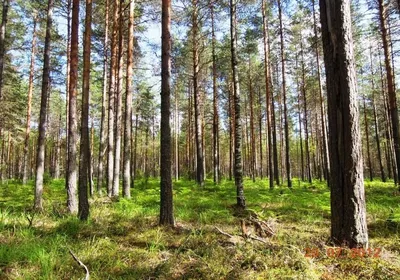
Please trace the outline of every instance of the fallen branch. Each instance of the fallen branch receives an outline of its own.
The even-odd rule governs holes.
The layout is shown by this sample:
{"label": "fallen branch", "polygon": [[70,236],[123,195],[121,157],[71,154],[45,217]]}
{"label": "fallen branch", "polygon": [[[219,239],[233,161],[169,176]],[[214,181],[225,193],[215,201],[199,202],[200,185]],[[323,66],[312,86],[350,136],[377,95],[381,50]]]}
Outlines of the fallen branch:
{"label": "fallen branch", "polygon": [[216,226],[214,227],[222,234],[231,238],[234,237],[228,233],[225,232],[220,229]]}
{"label": "fallen branch", "polygon": [[70,251],[69,249],[69,252],[73,258],[79,265],[83,267],[86,273],[85,280],[89,280],[89,271],[86,265],[81,262],[74,254],[71,249]]}
{"label": "fallen branch", "polygon": [[261,242],[265,244],[270,244],[268,242],[263,239],[256,236],[250,236],[252,235],[248,236],[248,238]]}

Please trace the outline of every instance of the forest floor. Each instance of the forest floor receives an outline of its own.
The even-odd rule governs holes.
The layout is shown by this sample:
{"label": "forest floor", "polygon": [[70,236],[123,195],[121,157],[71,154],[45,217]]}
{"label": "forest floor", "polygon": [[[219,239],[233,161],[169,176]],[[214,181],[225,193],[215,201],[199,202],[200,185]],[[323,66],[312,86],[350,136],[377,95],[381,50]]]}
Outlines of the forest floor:
{"label": "forest floor", "polygon": [[[158,227],[159,182],[151,179],[146,183],[140,179],[132,191],[132,199],[113,201],[105,197],[91,198],[91,216],[89,222],[81,222],[76,218],[66,214],[65,205],[66,197],[63,181],[51,181],[45,188],[44,213],[34,215],[29,211],[33,198],[33,185],[24,186],[15,182],[0,186],[0,279],[84,279],[85,272],[70,255],[69,249],[88,267],[91,279],[340,279],[400,279],[400,193],[396,191],[392,183],[366,182],[367,214],[371,253],[361,257],[353,251],[342,250],[340,256],[335,256],[341,248],[331,248],[329,243],[330,213],[329,191],[323,183],[316,182],[311,185],[295,181],[293,190],[282,187],[269,191],[267,181],[244,181],[248,210],[239,214],[235,209],[235,191],[233,182],[225,181],[216,186],[208,180],[204,188],[200,188],[192,181],[179,181],[174,183],[175,214],[177,225],[176,229]],[[248,238],[242,238],[241,220],[255,219],[261,223],[265,221],[271,229],[272,236],[260,236],[250,232],[252,226],[247,223]]]}

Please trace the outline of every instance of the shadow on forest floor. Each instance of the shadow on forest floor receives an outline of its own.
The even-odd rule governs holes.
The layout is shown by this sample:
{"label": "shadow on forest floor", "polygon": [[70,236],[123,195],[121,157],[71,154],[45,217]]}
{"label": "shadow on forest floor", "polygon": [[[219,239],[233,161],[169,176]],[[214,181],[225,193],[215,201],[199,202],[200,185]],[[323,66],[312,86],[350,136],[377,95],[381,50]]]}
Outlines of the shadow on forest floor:
{"label": "shadow on forest floor", "polygon": [[[150,178],[147,182],[143,180],[136,181],[131,200],[120,198],[116,201],[97,196],[91,199],[91,216],[88,222],[83,223],[66,213],[64,181],[53,181],[44,189],[44,212],[33,216],[30,210],[33,198],[32,184],[25,186],[15,182],[0,186],[0,279],[80,279],[84,273],[67,252],[71,249],[88,267],[93,279],[321,279],[395,279],[400,273],[400,211],[399,198],[392,183],[366,182],[367,216],[371,248],[383,248],[380,258],[333,258],[327,255],[330,220],[329,191],[323,183],[316,181],[312,185],[296,181],[292,190],[282,186],[269,190],[267,180],[258,180],[254,183],[248,179],[244,182],[247,210],[239,213],[235,207],[236,193],[233,182],[224,181],[218,186],[209,181],[201,189],[195,182],[185,180],[174,182],[174,204],[177,227],[173,229],[157,226],[159,206],[159,181]],[[216,231],[215,226],[234,236],[241,235],[240,220],[248,215],[256,215],[263,220],[273,221],[276,225],[276,234],[268,239],[268,244],[249,240],[243,243],[232,244],[227,237]],[[305,257],[307,248],[316,248],[320,254],[315,258]]]}

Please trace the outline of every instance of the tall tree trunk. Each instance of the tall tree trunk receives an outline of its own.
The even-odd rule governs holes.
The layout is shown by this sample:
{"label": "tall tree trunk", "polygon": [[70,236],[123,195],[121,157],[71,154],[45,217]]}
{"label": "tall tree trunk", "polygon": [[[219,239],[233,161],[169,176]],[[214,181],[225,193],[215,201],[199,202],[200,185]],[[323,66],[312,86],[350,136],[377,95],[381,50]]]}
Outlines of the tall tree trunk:
{"label": "tall tree trunk", "polygon": [[130,169],[131,164],[130,161],[131,159],[129,155],[131,154],[131,139],[132,117],[132,99],[133,87],[132,83],[133,67],[134,38],[134,12],[135,4],[134,0],[131,0],[129,4],[129,13],[128,36],[127,63],[126,78],[126,91],[125,110],[124,133],[124,138],[123,179],[123,196],[127,198],[131,198],[130,189],[131,185],[130,178],[131,180]]}
{"label": "tall tree trunk", "polygon": [[196,180],[198,184],[202,187],[204,184],[204,174],[203,157],[204,159],[203,148],[202,117],[201,115],[202,99],[198,84],[199,66],[198,39],[199,41],[198,13],[197,0],[192,1],[193,6],[192,23],[192,35],[193,68],[193,82],[194,98],[195,120],[196,147]]}
{"label": "tall tree trunk", "polygon": [[88,166],[89,172],[89,192],[91,197],[93,197],[94,193],[94,183],[93,179],[94,169],[94,133],[95,135],[94,127],[93,118],[91,122],[90,133],[90,141],[89,156],[90,154],[89,163],[89,168]]}
{"label": "tall tree trunk", "polygon": [[107,170],[107,191],[109,197],[113,196],[114,169],[114,137],[115,115],[114,117],[115,110],[116,82],[118,63],[118,37],[119,15],[119,8],[120,0],[114,0],[113,22],[111,42],[111,55],[110,64],[111,66],[109,82],[109,96],[108,100],[109,104],[108,111],[108,147]]}
{"label": "tall tree trunk", "polygon": [[60,177],[60,166],[61,158],[60,160],[61,154],[61,145],[60,141],[62,128],[62,116],[61,111],[60,109],[59,121],[57,130],[56,143],[55,161],[54,166],[55,164],[54,177],[55,179],[59,179]]}
{"label": "tall tree trunk", "polygon": [[368,247],[368,240],[363,175],[363,164],[361,148],[361,138],[359,124],[359,115],[357,99],[357,86],[353,53],[350,4],[350,0],[320,0],[320,6],[322,33],[327,82],[329,127],[329,146],[331,169],[330,177],[331,197],[331,237],[334,243],[340,245],[347,244],[350,248],[357,247]]}
{"label": "tall tree trunk", "polygon": [[[4,180],[5,166],[4,160],[5,146],[5,137],[2,137],[2,145],[0,161],[0,180],[2,184]],[[34,158],[33,156],[32,158]]]}
{"label": "tall tree trunk", "polygon": [[315,41],[314,45],[315,47],[315,52],[317,68],[318,85],[320,110],[322,129],[323,152],[324,170],[324,176],[327,181],[329,187],[329,181],[328,181],[330,169],[329,155],[328,146],[327,127],[325,117],[325,110],[324,103],[322,86],[321,79],[320,67],[319,56],[319,44],[317,28],[315,10],[314,5],[314,0],[313,0],[312,4],[313,16],[313,25]]}
{"label": "tall tree trunk", "polygon": [[109,0],[105,0],[105,18],[104,39],[103,46],[104,50],[103,57],[103,72],[102,95],[102,109],[101,116],[100,133],[100,137],[99,156],[98,163],[97,192],[101,195],[101,190],[103,186],[103,180],[104,168],[103,162],[106,154],[107,146],[107,142],[106,144],[107,138],[106,122],[107,108],[107,79],[108,73],[107,75],[108,63],[108,44],[109,10]]}
{"label": "tall tree trunk", "polygon": [[234,150],[234,109],[233,105],[234,101],[233,90],[231,90],[232,86],[228,81],[228,95],[229,95],[228,99],[229,123],[229,179],[231,182],[233,173]]}
{"label": "tall tree trunk", "polygon": [[175,140],[175,180],[178,181],[179,179],[179,134],[179,127],[178,120],[179,122],[178,103],[178,93],[176,90],[174,95],[175,99],[175,107],[174,120]]}
{"label": "tall tree trunk", "polygon": [[[299,80],[297,76],[296,75],[296,80],[298,95],[298,113],[299,131],[300,151],[300,177],[303,182],[305,180],[304,171],[304,155],[303,144],[302,127],[301,108],[301,102],[300,104],[301,97],[301,93],[302,91],[300,89]],[[298,68],[298,58],[296,53],[296,68]]]}
{"label": "tall tree trunk", "polygon": [[123,20],[124,8],[123,6],[124,0],[120,0],[119,7],[119,13],[118,36],[118,66],[116,77],[117,77],[116,84],[116,97],[115,104],[116,108],[114,132],[115,153],[114,158],[114,168],[113,187],[112,196],[116,197],[119,196],[120,175],[121,151],[121,136],[122,108],[122,95],[123,73],[123,45],[124,47],[123,39],[124,41],[123,32]]}
{"label": "tall tree trunk", "polygon": [[216,54],[215,50],[216,46],[215,25],[214,20],[214,2],[210,2],[210,6],[212,30],[212,62],[213,84],[213,168],[214,174],[213,179],[216,184],[220,183],[220,164],[219,143],[219,123],[218,104],[219,100],[218,95],[216,60]]}
{"label": "tall tree trunk", "polygon": [[366,98],[367,97],[363,96],[363,103],[364,119],[364,123],[366,139],[367,160],[367,161],[369,173],[370,181],[373,181],[373,174],[371,158],[370,153],[370,149],[369,132],[368,121],[366,109]]}
{"label": "tall tree trunk", "polygon": [[384,54],[384,59],[386,71],[387,87],[389,99],[389,110],[391,119],[392,127],[392,134],[394,146],[396,162],[397,184],[400,180],[400,140],[399,121],[397,101],[395,89],[394,84],[394,80],[392,66],[390,58],[390,53],[388,40],[387,21],[387,8],[385,5],[383,0],[378,0],[379,8],[379,14],[381,34],[383,46]]}
{"label": "tall tree trunk", "polygon": [[284,115],[284,121],[285,143],[285,151],[286,167],[286,171],[288,187],[291,188],[292,186],[291,174],[290,151],[289,127],[288,119],[287,106],[286,84],[285,71],[285,60],[284,47],[283,32],[282,13],[281,0],[278,0],[279,19],[280,25],[280,33],[281,51],[282,75],[282,91],[283,95]]}
{"label": "tall tree trunk", "polygon": [[273,164],[274,168],[273,169],[275,181],[278,186],[280,185],[280,181],[278,165],[279,164],[278,159],[278,155],[277,136],[277,130],[276,123],[275,110],[274,95],[272,91],[271,93],[271,118],[272,132],[271,130],[272,135],[272,139],[273,147],[272,145],[273,151]]}
{"label": "tall tree trunk", "polygon": [[[307,178],[309,183],[311,184],[312,182],[311,170],[310,153],[309,142],[308,121],[307,98],[305,73],[305,69],[304,56],[302,38],[301,39],[301,48],[302,80],[302,93],[303,97],[304,113],[304,120],[305,142],[305,150],[306,154],[307,170]],[[323,124],[321,130],[325,129]],[[323,115],[322,118],[323,120]]]}
{"label": "tall tree trunk", "polygon": [[382,161],[381,148],[380,141],[378,120],[377,113],[375,98],[375,88],[374,77],[375,75],[373,69],[372,54],[372,50],[370,47],[370,59],[371,77],[371,81],[372,99],[373,111],[374,119],[375,135],[375,139],[377,147],[377,153],[379,164],[382,182],[386,182],[386,177],[383,164]]}
{"label": "tall tree trunk", "polygon": [[[397,177],[396,172],[394,151],[392,138],[391,123],[388,100],[387,99],[387,95],[385,91],[386,86],[385,85],[382,62],[381,57],[380,49],[378,47],[379,65],[380,71],[381,91],[381,95],[383,98],[384,110],[385,114],[384,115],[385,126],[386,148],[386,154],[388,173],[389,178],[394,178],[395,184],[397,184]],[[391,176],[393,171],[393,177]]]}
{"label": "tall tree trunk", "polygon": [[[260,87],[258,87],[258,120],[259,140],[259,153],[260,157],[259,172],[260,178],[262,181],[264,173],[263,162],[263,146],[262,127],[263,122],[262,111],[262,96]],[[267,169],[268,171],[268,167],[267,165]],[[269,158],[269,153],[268,156]]]}
{"label": "tall tree trunk", "polygon": [[[266,91],[266,124],[267,142],[266,146],[268,147],[268,155],[269,177],[269,185],[270,189],[274,189],[274,177],[275,159],[273,155],[273,145],[276,147],[276,143],[273,144],[272,138],[272,132],[273,126],[272,128],[271,113],[271,98],[270,94],[271,86],[270,70],[269,55],[269,43],[268,22],[267,13],[266,0],[263,0],[262,3],[263,28],[263,34],[264,56],[264,64]],[[279,183],[279,177],[278,180]]]}
{"label": "tall tree trunk", "polygon": [[[71,59],[70,55],[71,47],[71,12],[72,0],[68,0],[67,3],[67,36],[66,57],[67,60],[66,71],[66,112],[66,162],[68,162],[69,148],[68,149],[69,137],[69,132],[68,134],[69,128],[69,97],[70,75],[70,67]],[[68,164],[66,164],[65,181],[66,179],[66,188],[67,190],[68,182]]]}
{"label": "tall tree trunk", "polygon": [[253,182],[255,182],[256,172],[256,149],[255,144],[254,113],[254,94],[252,85],[251,68],[251,58],[249,57],[249,87],[249,92],[250,120],[250,152],[251,175]]}
{"label": "tall tree trunk", "polygon": [[190,178],[192,179],[193,177],[192,173],[193,173],[194,166],[192,156],[193,158],[192,147],[192,94],[191,90],[192,90],[191,82],[189,80],[188,93],[188,128],[187,126],[188,134],[188,147],[189,151],[188,156],[189,154],[188,163],[188,168],[189,172],[188,173]]}
{"label": "tall tree trunk", "polygon": [[241,123],[240,110],[240,93],[239,84],[238,69],[237,46],[237,23],[236,14],[237,4],[237,0],[230,0],[230,22],[231,44],[231,53],[232,73],[233,83],[234,105],[234,125],[235,129],[234,134],[234,160],[234,171],[235,183],[237,194],[237,207],[244,209],[246,206],[244,193],[243,186],[243,178],[242,155]]}
{"label": "tall tree trunk", "polygon": [[32,100],[33,90],[34,68],[35,64],[36,44],[36,35],[37,17],[38,16],[34,15],[33,26],[33,31],[31,47],[30,69],[29,80],[28,92],[27,109],[26,121],[25,138],[24,144],[23,161],[23,184],[27,184],[28,172],[28,153],[30,133],[31,115]]}
{"label": "tall tree trunk", "polygon": [[132,187],[134,187],[134,181],[136,177],[137,173],[137,152],[138,134],[138,110],[139,102],[137,101],[135,117],[135,127],[134,138],[133,157],[133,170],[132,183]]}
{"label": "tall tree trunk", "polygon": [[87,220],[89,215],[88,190],[90,168],[90,147],[89,124],[89,105],[90,83],[90,65],[91,43],[91,32],[92,10],[92,0],[86,0],[86,8],[84,40],[83,61],[82,97],[81,127],[80,148],[79,173],[79,190],[78,194],[79,198],[79,208],[78,215],[81,220]]}
{"label": "tall tree trunk", "polygon": [[52,22],[53,4],[53,0],[49,0],[48,3],[47,13],[46,30],[44,50],[44,54],[43,71],[42,78],[41,101],[40,113],[39,122],[39,132],[37,148],[36,163],[36,177],[35,184],[34,207],[36,210],[41,211],[43,210],[42,196],[43,192],[43,176],[44,172],[45,150],[46,122],[47,103],[48,97],[47,99],[49,85],[50,71],[50,50],[51,36]]}
{"label": "tall tree trunk", "polygon": [[78,139],[77,114],[77,96],[78,74],[78,52],[79,16],[79,0],[73,0],[72,13],[71,43],[70,63],[69,94],[69,128],[68,159],[67,166],[68,164],[67,181],[68,182],[67,189],[67,203],[69,212],[74,213],[78,211],[77,190],[77,143]]}
{"label": "tall tree trunk", "polygon": [[8,17],[8,12],[10,1],[11,0],[3,0],[2,15],[2,20],[0,28],[0,102],[2,98],[3,81],[4,65],[5,48],[5,44],[6,28]]}
{"label": "tall tree trunk", "polygon": [[171,140],[170,117],[170,87],[171,65],[171,46],[170,23],[171,0],[162,0],[162,34],[161,79],[161,131],[160,147],[161,145],[160,154],[161,159],[160,166],[160,173],[161,179],[160,186],[161,190],[160,197],[160,219],[159,223],[162,225],[169,225],[174,226],[173,203],[172,181],[171,172]]}

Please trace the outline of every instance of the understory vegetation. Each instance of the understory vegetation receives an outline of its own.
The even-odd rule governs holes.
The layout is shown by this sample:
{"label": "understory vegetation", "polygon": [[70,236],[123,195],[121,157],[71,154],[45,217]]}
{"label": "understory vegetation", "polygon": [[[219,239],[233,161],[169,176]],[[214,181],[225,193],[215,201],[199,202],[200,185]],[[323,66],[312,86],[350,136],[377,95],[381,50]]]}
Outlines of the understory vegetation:
{"label": "understory vegetation", "polygon": [[[254,184],[250,179],[244,182],[248,208],[240,213],[235,206],[236,197],[233,181],[224,181],[217,186],[208,180],[203,188],[199,188],[194,181],[181,180],[174,183],[174,204],[177,228],[158,227],[159,201],[159,181],[154,179],[136,181],[131,200],[120,198],[111,200],[105,196],[98,196],[91,199],[91,216],[88,222],[82,222],[67,213],[65,203],[66,197],[64,180],[52,180],[44,189],[44,212],[37,214],[31,213],[33,183],[24,186],[16,181],[1,185],[0,190],[0,279],[83,279],[86,273],[70,255],[70,250],[88,267],[91,279],[398,279],[400,272],[400,194],[392,183],[366,182],[367,218],[370,241],[369,246],[372,250],[381,249],[379,256],[355,257],[345,250],[340,258],[328,256],[330,229],[330,205],[329,190],[324,183],[305,184],[294,180],[294,188],[279,187],[269,191],[267,180],[257,180]],[[258,240],[241,237],[243,233],[240,226],[240,221],[252,215],[267,223],[274,231],[274,235]],[[319,255],[315,257],[306,256],[307,249],[318,250]]]}

